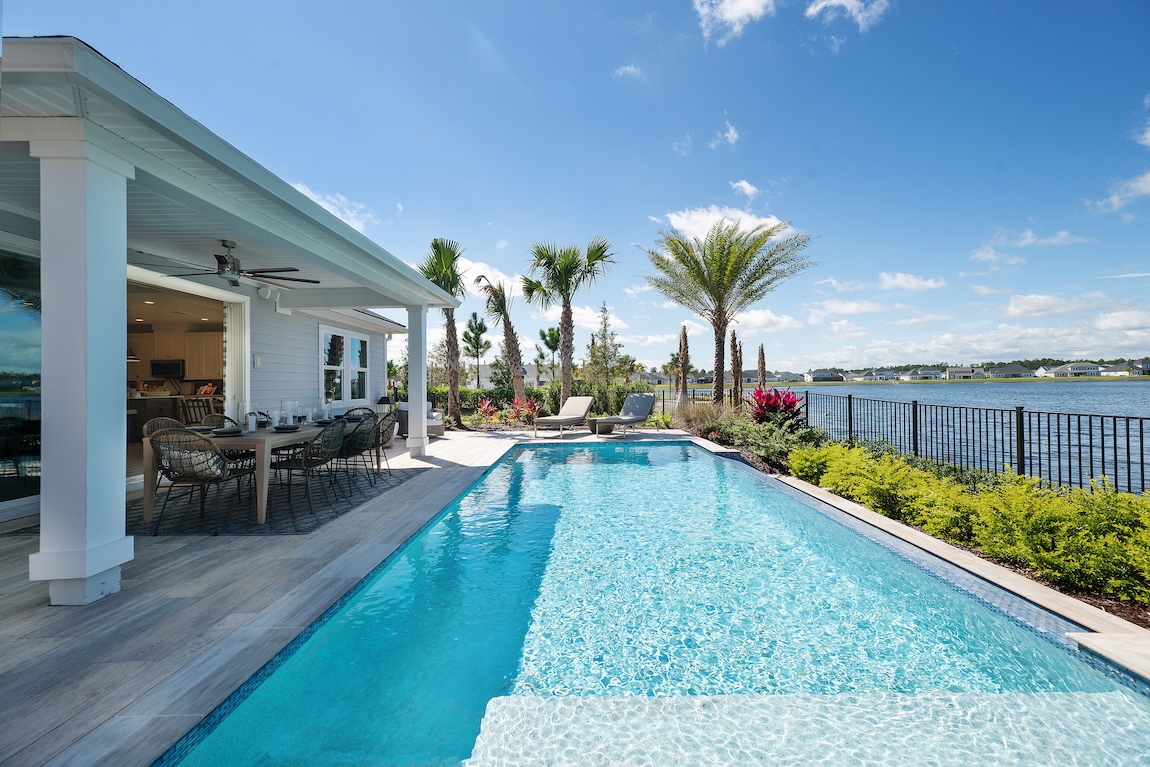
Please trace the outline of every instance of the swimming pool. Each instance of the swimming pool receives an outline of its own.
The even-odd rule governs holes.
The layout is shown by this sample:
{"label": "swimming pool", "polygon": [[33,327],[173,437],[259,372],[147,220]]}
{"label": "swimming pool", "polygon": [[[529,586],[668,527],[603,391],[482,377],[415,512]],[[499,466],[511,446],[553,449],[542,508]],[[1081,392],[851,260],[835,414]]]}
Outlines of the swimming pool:
{"label": "swimming pool", "polygon": [[1150,702],[1057,644],[1063,632],[1080,629],[1046,614],[1028,617],[1029,628],[1008,616],[1012,598],[979,587],[981,602],[948,585],[946,568],[847,527],[833,512],[742,466],[685,443],[635,443],[516,448],[314,627],[160,761],[187,765],[250,764],[496,765],[501,764],[767,764],[1104,765],[1150,764]]}

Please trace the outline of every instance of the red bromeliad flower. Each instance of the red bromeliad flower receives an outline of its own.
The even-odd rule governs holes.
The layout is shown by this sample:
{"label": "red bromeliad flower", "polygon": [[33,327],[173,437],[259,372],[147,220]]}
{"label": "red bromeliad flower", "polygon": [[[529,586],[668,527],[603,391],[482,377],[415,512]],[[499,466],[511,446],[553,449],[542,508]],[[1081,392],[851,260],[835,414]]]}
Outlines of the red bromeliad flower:
{"label": "red bromeliad flower", "polygon": [[511,408],[514,418],[517,420],[525,421],[529,423],[533,421],[540,411],[540,406],[534,397],[523,399],[516,397],[511,404]]}
{"label": "red bromeliad flower", "polygon": [[802,411],[803,399],[790,390],[783,390],[772,388],[765,390],[757,386],[751,393],[751,397],[745,400],[751,407],[750,417],[757,423],[763,423],[769,420],[776,414],[780,414],[787,420],[794,420],[802,418]]}
{"label": "red bromeliad flower", "polygon": [[490,398],[484,398],[477,403],[479,412],[481,413],[487,422],[493,421],[498,410]]}

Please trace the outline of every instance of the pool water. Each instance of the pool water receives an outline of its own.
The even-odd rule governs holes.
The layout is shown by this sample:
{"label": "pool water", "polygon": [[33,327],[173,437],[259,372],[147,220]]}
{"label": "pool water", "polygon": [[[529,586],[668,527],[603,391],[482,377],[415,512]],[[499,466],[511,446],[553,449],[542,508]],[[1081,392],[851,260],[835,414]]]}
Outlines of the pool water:
{"label": "pool water", "polygon": [[164,760],[185,765],[447,765],[670,764],[1150,765],[1150,702],[1043,636],[854,531],[747,468],[684,443],[608,444],[517,448],[376,572],[262,680],[248,685]]}

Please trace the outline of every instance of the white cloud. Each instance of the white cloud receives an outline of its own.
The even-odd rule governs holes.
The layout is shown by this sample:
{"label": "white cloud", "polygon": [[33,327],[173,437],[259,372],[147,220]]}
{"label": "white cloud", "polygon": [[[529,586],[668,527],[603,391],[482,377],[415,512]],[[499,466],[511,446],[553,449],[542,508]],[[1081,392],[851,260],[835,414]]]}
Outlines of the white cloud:
{"label": "white cloud", "polygon": [[1093,319],[1092,326],[1099,331],[1143,331],[1150,330],[1150,312],[1138,310],[1125,310],[1099,314]]}
{"label": "white cloud", "polygon": [[864,289],[869,286],[865,282],[859,281],[841,281],[833,277],[818,281],[813,284],[818,285],[828,285],[839,292],[850,292]]}
{"label": "white cloud", "polygon": [[754,199],[761,191],[744,179],[737,182],[730,182],[731,188],[737,192],[746,196],[748,200],[748,203]]}
{"label": "white cloud", "polygon": [[988,296],[991,295],[998,295],[1007,293],[1007,290],[993,288],[989,286],[979,285],[970,285],[969,287],[971,291],[978,295]]}
{"label": "white cloud", "polygon": [[709,40],[718,33],[718,44],[721,46],[731,39],[740,35],[747,23],[775,14],[775,0],[693,0],[693,6],[700,19],[700,26],[705,40]]}
{"label": "white cloud", "polygon": [[1088,201],[1088,205],[1097,211],[1104,213],[1115,212],[1141,197],[1150,196],[1150,170],[1140,176],[1122,182],[1116,186],[1109,196],[1101,200],[1093,201]]}
{"label": "white cloud", "polygon": [[652,291],[654,288],[648,284],[641,284],[630,287],[624,288],[623,291],[629,298],[637,298],[640,294]]}
{"label": "white cloud", "polygon": [[774,216],[762,217],[738,209],[713,205],[707,208],[686,209],[667,213],[666,218],[672,228],[687,236],[702,240],[714,223],[720,220],[731,222],[741,222],[742,229],[746,230],[762,224],[774,226],[782,222]]}
{"label": "white cloud", "polygon": [[1119,279],[1142,278],[1150,277],[1150,272],[1146,272],[1142,273],[1129,273],[1114,275],[1109,275],[1101,277],[1100,279]]}
{"label": "white cloud", "polygon": [[687,134],[683,139],[672,144],[672,151],[683,156],[689,155],[692,149],[693,141],[691,134]]}
{"label": "white cloud", "polygon": [[917,291],[946,287],[946,281],[941,278],[926,278],[904,273],[890,273],[884,272],[880,275],[880,289],[884,290],[899,289]]}
{"label": "white cloud", "polygon": [[740,138],[739,131],[729,121],[725,121],[725,129],[717,131],[715,139],[707,144],[710,149],[716,149],[720,146],[725,143],[730,146],[734,146]]}
{"label": "white cloud", "polygon": [[1085,303],[1079,298],[1064,298],[1050,295],[1030,294],[1028,295],[1015,295],[1011,296],[1004,310],[1004,316],[1011,319],[1040,317],[1066,313],[1081,308]]}
{"label": "white cloud", "polygon": [[830,332],[824,337],[835,340],[844,340],[862,337],[868,335],[868,330],[856,325],[848,320],[841,320],[829,323],[828,328]]}
{"label": "white cloud", "polygon": [[404,207],[401,203],[397,202],[395,203],[397,211],[397,214],[402,214],[404,211]]}
{"label": "white cloud", "polygon": [[[574,327],[590,330],[598,330],[600,325],[600,308],[588,306],[572,306],[572,319]],[[552,323],[558,323],[561,315],[561,306],[551,306],[539,315]],[[630,327],[622,319],[609,312],[610,324],[613,330],[622,330]]]}
{"label": "white cloud", "polygon": [[1035,235],[1032,230],[1026,229],[1014,244],[1018,247],[1039,246],[1062,246],[1094,242],[1088,238],[1072,235],[1066,230],[1061,230],[1051,237],[1041,238]]}
{"label": "white cloud", "polygon": [[379,219],[367,205],[351,201],[341,194],[322,194],[314,191],[304,184],[300,183],[291,183],[294,188],[349,225],[357,231],[362,233],[368,223],[379,223]]}
{"label": "white cloud", "polygon": [[649,215],[647,215],[648,220],[654,223],[661,224],[663,223],[663,218]]}
{"label": "white cloud", "polygon": [[1025,263],[1025,259],[1017,256],[1013,256],[999,252],[995,248],[992,244],[985,244],[971,251],[970,260],[975,261],[993,264],[996,268],[1006,265],[1017,265]]}
{"label": "white cloud", "polygon": [[904,318],[897,320],[890,324],[908,326],[922,324],[932,322],[946,321],[954,319],[949,315],[938,313],[920,313],[910,317]]}
{"label": "white cloud", "polygon": [[618,67],[611,75],[617,79],[627,78],[636,79],[645,79],[646,73],[639,67],[633,64],[629,64]]}
{"label": "white cloud", "polygon": [[507,247],[509,242],[506,238],[496,241],[496,249],[503,249]]}
{"label": "white cloud", "polygon": [[1134,135],[1134,140],[1143,146],[1150,147],[1150,122],[1149,120],[1140,132]]}
{"label": "white cloud", "polygon": [[741,313],[735,316],[734,321],[738,323],[740,335],[750,336],[757,333],[769,333],[802,327],[802,323],[793,317],[786,315],[778,315],[768,309],[753,309]]}
{"label": "white cloud", "polygon": [[522,282],[520,274],[508,275],[496,267],[484,262],[473,261],[463,256],[458,259],[460,272],[464,277],[464,282],[469,294],[477,294],[477,288],[474,284],[474,280],[480,276],[485,276],[492,284],[504,283],[509,289],[509,294],[512,298],[522,296]]}
{"label": "white cloud", "polygon": [[864,0],[816,0],[809,4],[806,10],[807,18],[814,19],[823,13],[827,19],[835,19],[842,13],[852,19],[858,26],[859,30],[864,32],[876,23],[889,8],[889,0],[872,0],[868,2]]}
{"label": "white cloud", "polygon": [[837,299],[831,299],[814,304],[808,308],[808,321],[812,324],[822,324],[829,316],[850,315],[883,312],[888,311],[891,307],[881,303],[863,300],[851,301],[845,301]]}

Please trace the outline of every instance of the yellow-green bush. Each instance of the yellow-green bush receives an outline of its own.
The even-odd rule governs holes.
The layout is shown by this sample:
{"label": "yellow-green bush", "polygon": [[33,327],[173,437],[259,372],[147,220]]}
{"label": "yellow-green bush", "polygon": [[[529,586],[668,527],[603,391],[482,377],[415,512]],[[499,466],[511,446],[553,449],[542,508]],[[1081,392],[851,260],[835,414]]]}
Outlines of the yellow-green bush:
{"label": "yellow-green bush", "polygon": [[1086,489],[1052,489],[1031,477],[1007,475],[993,485],[969,486],[912,466],[894,453],[876,455],[863,448],[836,444],[818,448],[804,448],[793,451],[788,458],[794,475],[890,517],[907,521],[935,536],[954,543],[974,545],[987,555],[1031,567],[1057,584],[1150,603],[1150,499],[1119,492],[1103,480]]}

